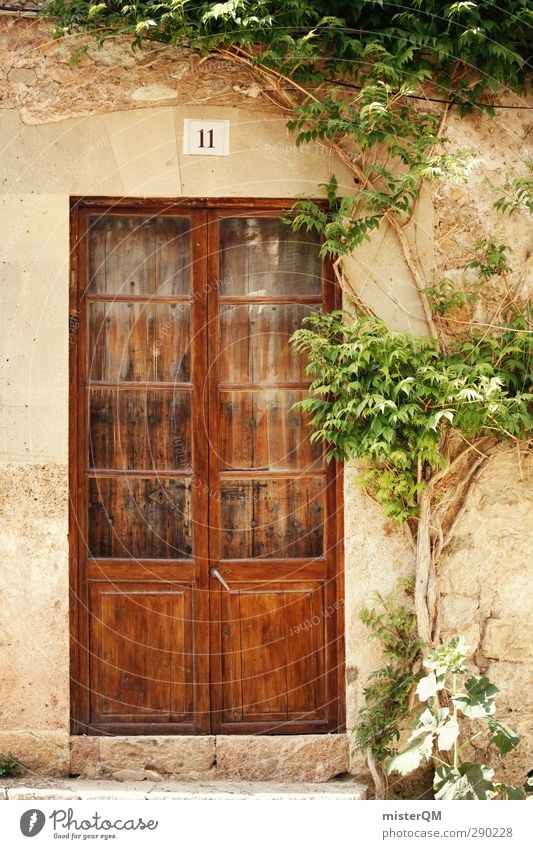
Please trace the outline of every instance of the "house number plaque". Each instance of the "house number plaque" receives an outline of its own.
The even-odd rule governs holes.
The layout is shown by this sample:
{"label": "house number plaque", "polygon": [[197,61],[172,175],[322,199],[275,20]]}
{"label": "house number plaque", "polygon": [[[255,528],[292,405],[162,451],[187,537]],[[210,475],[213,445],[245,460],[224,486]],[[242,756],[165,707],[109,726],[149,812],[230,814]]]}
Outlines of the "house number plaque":
{"label": "house number plaque", "polygon": [[184,119],[184,154],[193,155],[227,156],[229,152],[229,120],[191,119]]}

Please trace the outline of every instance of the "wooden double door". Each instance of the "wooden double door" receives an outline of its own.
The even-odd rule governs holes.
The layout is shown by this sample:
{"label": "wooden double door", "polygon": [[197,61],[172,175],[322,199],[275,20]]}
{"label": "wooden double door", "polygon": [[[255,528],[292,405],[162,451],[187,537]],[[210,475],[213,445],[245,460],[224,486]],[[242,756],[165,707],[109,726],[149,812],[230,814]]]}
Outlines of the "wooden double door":
{"label": "wooden double door", "polygon": [[289,337],[311,310],[334,308],[334,292],[313,237],[294,233],[280,219],[283,202],[249,202],[113,203],[98,200],[72,203],[71,372],[71,594],[73,733],[135,734],[256,733],[275,734],[340,731],[343,726],[343,608],[341,574],[339,470],[325,462],[322,449],[310,441],[305,415],[293,405],[307,395],[306,361],[289,345]]}

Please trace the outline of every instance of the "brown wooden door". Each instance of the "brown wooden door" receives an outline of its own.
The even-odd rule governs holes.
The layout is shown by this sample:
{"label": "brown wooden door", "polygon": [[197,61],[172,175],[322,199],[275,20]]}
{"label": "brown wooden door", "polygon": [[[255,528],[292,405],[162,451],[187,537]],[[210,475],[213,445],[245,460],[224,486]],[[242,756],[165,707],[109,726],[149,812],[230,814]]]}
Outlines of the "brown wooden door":
{"label": "brown wooden door", "polygon": [[72,648],[74,732],[86,733],[292,733],[334,731],[342,729],[342,602],[338,472],[311,443],[305,418],[293,405],[307,393],[305,364],[289,345],[289,337],[310,310],[333,308],[333,287],[326,280],[316,244],[309,237],[295,236],[279,219],[279,203],[262,208],[175,205],[109,206],[76,204],[73,215],[74,272],[71,305],[72,376],[71,427]]}

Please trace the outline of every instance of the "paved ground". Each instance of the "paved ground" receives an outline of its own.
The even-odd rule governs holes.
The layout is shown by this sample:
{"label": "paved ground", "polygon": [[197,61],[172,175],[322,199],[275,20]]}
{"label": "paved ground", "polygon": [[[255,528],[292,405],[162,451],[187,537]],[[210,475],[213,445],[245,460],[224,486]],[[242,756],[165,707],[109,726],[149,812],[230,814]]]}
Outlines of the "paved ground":
{"label": "paved ground", "polygon": [[123,782],[103,780],[37,778],[26,777],[15,779],[0,779],[0,800],[33,800],[42,799],[79,800],[83,799],[110,800],[152,799],[163,800],[233,799],[320,800],[359,800],[367,798],[367,788],[363,785],[348,780],[309,784],[284,784],[265,782],[189,782],[165,780],[157,782],[151,781]]}

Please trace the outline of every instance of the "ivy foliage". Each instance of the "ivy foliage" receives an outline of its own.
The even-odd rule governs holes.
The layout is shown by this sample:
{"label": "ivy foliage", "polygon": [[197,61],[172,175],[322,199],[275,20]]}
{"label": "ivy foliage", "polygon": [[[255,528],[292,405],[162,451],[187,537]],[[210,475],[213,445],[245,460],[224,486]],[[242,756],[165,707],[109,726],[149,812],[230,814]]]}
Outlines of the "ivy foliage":
{"label": "ivy foliage", "polygon": [[190,47],[204,51],[233,43],[247,47],[258,45],[257,61],[282,67],[304,80],[314,79],[358,77],[389,81],[396,85],[401,81],[432,76],[437,66],[444,85],[458,62],[476,71],[477,80],[473,88],[471,82],[458,89],[456,95],[469,101],[502,84],[513,87],[522,87],[529,49],[533,12],[527,0],[502,0],[497,4],[484,0],[442,4],[436,0],[268,0],[230,0],[218,3],[204,3],[187,0],[108,0],[51,0],[46,13],[57,18],[59,32],[94,30],[102,36],[124,33],[134,37],[136,44],[151,41]]}
{"label": "ivy foliage", "polygon": [[362,484],[382,506],[386,514],[401,521],[417,514],[420,494],[433,472],[445,468],[447,461],[443,436],[453,427],[470,440],[487,434],[501,440],[523,436],[532,425],[528,404],[531,400],[527,323],[519,312],[511,316],[507,328],[498,335],[474,334],[462,340],[447,354],[440,351],[436,340],[416,337],[409,333],[391,332],[380,318],[337,311],[329,314],[312,313],[292,338],[295,348],[308,356],[308,373],[313,377],[311,396],[298,404],[308,412],[313,430],[312,440],[327,444],[327,459],[359,458],[364,461]]}

